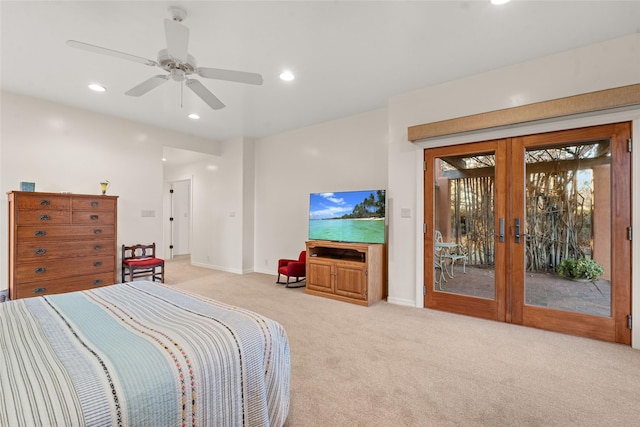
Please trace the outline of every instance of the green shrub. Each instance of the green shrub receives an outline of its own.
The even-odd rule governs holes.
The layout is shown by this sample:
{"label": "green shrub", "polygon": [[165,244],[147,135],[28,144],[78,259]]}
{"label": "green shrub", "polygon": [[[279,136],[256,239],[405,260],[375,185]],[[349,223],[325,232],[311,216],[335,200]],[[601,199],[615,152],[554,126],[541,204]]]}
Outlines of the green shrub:
{"label": "green shrub", "polygon": [[556,272],[561,275],[569,278],[586,279],[593,281],[597,280],[604,272],[603,266],[590,259],[581,258],[583,259],[568,258],[561,261],[556,268]]}

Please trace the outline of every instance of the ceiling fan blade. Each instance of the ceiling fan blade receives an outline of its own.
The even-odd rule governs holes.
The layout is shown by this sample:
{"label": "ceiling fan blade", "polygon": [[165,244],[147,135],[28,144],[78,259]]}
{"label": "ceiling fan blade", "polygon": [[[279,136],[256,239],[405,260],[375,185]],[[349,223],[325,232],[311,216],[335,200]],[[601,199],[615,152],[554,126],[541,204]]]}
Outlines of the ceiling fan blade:
{"label": "ceiling fan blade", "polygon": [[71,47],[80,49],[96,53],[108,55],[123,59],[129,60],[151,66],[156,66],[160,65],[157,62],[150,59],[144,58],[114,50],[93,45],[73,40],[67,40],[66,44]]}
{"label": "ceiling fan blade", "polygon": [[125,92],[125,95],[138,97],[145,94],[165,82],[169,80],[169,76],[163,75],[157,75],[147,80]]}
{"label": "ceiling fan blade", "polygon": [[189,33],[189,29],[185,26],[176,21],[169,19],[165,19],[165,29],[167,46],[167,50],[170,57],[183,63],[187,63]]}
{"label": "ceiling fan blade", "polygon": [[200,76],[206,78],[230,81],[258,85],[262,85],[263,79],[260,74],[240,71],[229,70],[203,67],[199,67],[196,71]]}
{"label": "ceiling fan blade", "polygon": [[198,96],[213,109],[216,110],[224,108],[225,106],[220,100],[203,85],[200,81],[192,79],[186,79],[186,85]]}

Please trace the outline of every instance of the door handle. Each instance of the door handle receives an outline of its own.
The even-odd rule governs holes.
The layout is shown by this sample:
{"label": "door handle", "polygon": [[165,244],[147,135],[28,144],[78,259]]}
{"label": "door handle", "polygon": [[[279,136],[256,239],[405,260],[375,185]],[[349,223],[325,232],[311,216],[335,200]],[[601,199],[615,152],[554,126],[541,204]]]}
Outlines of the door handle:
{"label": "door handle", "polygon": [[499,241],[500,243],[504,243],[505,231],[505,222],[504,218],[500,218],[499,221]]}
{"label": "door handle", "polygon": [[521,234],[520,230],[521,226],[520,218],[515,218],[515,243],[520,243]]}

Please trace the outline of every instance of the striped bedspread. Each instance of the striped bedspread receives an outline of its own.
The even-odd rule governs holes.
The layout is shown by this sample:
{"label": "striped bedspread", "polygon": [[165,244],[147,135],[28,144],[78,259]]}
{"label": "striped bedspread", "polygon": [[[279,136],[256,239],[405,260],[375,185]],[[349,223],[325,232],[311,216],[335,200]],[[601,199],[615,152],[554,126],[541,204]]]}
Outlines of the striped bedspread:
{"label": "striped bedspread", "polygon": [[137,281],[80,292],[16,300],[0,304],[0,426],[282,426],[288,414],[290,365],[287,336],[280,324],[250,311],[172,289],[164,285],[143,281]]}

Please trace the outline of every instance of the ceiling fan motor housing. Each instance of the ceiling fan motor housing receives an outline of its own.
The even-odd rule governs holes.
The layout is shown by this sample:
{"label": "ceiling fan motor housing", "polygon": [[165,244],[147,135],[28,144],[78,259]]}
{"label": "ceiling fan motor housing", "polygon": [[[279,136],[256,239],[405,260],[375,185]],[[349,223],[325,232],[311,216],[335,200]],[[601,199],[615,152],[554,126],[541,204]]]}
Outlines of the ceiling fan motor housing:
{"label": "ceiling fan motor housing", "polygon": [[167,49],[161,49],[158,54],[157,61],[161,68],[170,73],[174,70],[179,70],[183,71],[185,75],[193,74],[197,68],[197,64],[195,58],[191,55],[187,53],[187,62],[183,63],[170,56]]}

